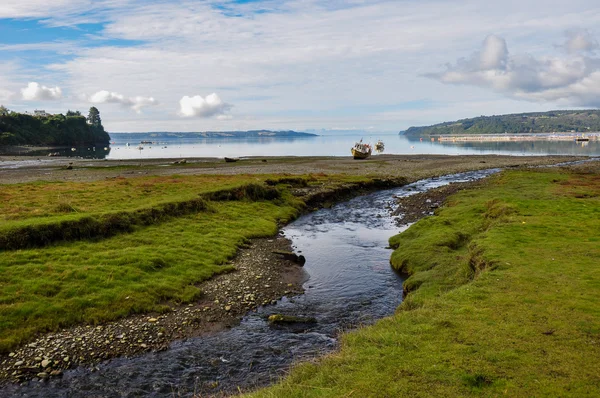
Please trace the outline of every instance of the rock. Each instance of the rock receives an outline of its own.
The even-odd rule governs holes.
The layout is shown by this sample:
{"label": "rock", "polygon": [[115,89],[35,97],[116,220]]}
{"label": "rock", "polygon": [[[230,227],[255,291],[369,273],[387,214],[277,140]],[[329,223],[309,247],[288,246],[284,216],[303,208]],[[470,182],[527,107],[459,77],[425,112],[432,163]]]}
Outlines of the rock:
{"label": "rock", "polygon": [[150,318],[149,317],[148,322],[153,323],[157,322],[159,320],[156,318]]}
{"label": "rock", "polygon": [[277,254],[283,256],[284,259],[291,261],[297,264],[302,266],[305,264],[306,260],[304,256],[302,255],[298,255],[292,252],[283,251],[279,250],[274,250],[276,251],[272,251],[272,253]]}
{"label": "rock", "polygon": [[230,311],[232,307],[230,305],[226,305],[228,306],[225,306],[225,310],[228,311]]}
{"label": "rock", "polygon": [[18,361],[16,362],[15,362],[14,366],[17,367],[23,366],[24,365],[24,361]]}
{"label": "rock", "polygon": [[273,314],[269,316],[268,321],[273,324],[301,323],[317,323],[316,319],[312,317],[301,317],[288,315],[278,314]]}
{"label": "rock", "polygon": [[49,377],[48,373],[45,372],[41,372],[37,374],[37,377],[44,379]]}
{"label": "rock", "polygon": [[48,367],[51,363],[51,361],[47,359],[45,359],[41,362],[41,366],[44,368]]}

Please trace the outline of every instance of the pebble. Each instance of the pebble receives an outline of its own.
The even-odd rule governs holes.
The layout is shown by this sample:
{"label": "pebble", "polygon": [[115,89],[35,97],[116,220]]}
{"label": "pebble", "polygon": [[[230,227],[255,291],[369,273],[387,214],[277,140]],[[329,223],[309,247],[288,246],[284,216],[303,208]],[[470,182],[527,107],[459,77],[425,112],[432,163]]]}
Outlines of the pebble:
{"label": "pebble", "polygon": [[[218,279],[205,291],[207,296],[212,302],[189,304],[159,316],[139,316],[100,326],[81,326],[44,337],[10,353],[6,353],[3,365],[0,369],[1,379],[21,382],[37,377],[41,379],[61,375],[64,370],[75,366],[96,364],[102,359],[106,359],[116,356],[128,356],[163,345],[167,341],[180,337],[185,337],[187,328],[180,325],[217,322],[230,318],[225,314],[254,309],[261,304],[271,303],[275,294],[280,294],[285,285],[292,288],[293,284],[279,282],[277,276],[269,268],[270,256],[253,255],[242,259],[242,264],[234,264],[238,270],[245,270],[230,277]],[[27,365],[32,365],[30,371]],[[13,358],[9,363],[8,358]]]}

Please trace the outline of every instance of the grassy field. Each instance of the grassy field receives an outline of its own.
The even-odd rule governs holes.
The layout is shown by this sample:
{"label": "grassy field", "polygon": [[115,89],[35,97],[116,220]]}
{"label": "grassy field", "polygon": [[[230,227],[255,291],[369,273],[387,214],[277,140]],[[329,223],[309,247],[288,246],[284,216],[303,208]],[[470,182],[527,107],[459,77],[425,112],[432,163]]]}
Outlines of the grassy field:
{"label": "grassy field", "polygon": [[392,258],[393,267],[411,273],[405,287],[410,293],[395,315],[342,337],[340,351],[312,364],[299,365],[279,385],[253,393],[251,397],[361,397],[554,396],[600,396],[600,222],[600,168],[597,163],[574,171],[556,170],[509,171],[494,177],[482,188],[461,192],[434,216],[424,219],[389,241],[396,249]]}
{"label": "grassy field", "polygon": [[[214,274],[231,270],[226,264],[234,255],[238,247],[254,237],[270,236],[276,233],[278,226],[297,216],[303,204],[288,191],[289,184],[329,186],[369,179],[339,176],[304,176],[289,178],[278,176],[236,176],[147,177],[84,183],[40,183],[5,185],[0,187],[0,240],[11,240],[16,236],[33,241],[33,247],[15,250],[0,250],[0,352],[5,352],[31,338],[37,333],[81,323],[97,324],[130,314],[165,310],[168,304],[187,302],[198,298],[201,293],[196,285]],[[83,239],[80,235],[70,233],[71,238],[38,245],[35,241],[51,232],[60,235],[70,226],[68,222],[100,226],[99,233]],[[113,222],[119,227],[110,234],[103,234],[103,224]],[[199,206],[178,206],[191,203]],[[66,206],[75,210],[65,211]]]}

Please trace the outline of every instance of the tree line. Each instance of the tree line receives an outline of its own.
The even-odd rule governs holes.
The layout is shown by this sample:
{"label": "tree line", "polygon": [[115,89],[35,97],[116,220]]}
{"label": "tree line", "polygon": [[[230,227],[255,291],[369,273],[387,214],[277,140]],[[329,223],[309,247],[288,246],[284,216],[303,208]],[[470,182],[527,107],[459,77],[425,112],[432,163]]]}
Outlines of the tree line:
{"label": "tree line", "polygon": [[110,137],[102,125],[99,110],[95,107],[90,107],[87,118],[78,111],[67,111],[66,115],[60,114],[39,117],[12,111],[0,105],[0,146],[23,145],[56,146],[72,146],[109,145]]}
{"label": "tree line", "polygon": [[560,111],[539,112],[488,116],[484,116],[441,123],[429,126],[411,127],[405,131],[406,136],[429,136],[433,135],[497,134],[572,132],[595,132],[600,131],[600,110],[564,110]]}

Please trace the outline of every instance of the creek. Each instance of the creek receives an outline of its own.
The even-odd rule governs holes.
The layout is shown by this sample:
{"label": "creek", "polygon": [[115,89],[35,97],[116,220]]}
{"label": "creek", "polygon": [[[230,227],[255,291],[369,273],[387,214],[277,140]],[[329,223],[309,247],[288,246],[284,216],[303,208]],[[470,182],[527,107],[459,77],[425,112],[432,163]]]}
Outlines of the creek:
{"label": "creek", "polygon": [[[282,233],[292,241],[295,251],[306,256],[305,269],[310,278],[305,282],[305,295],[280,299],[275,305],[262,307],[244,317],[237,327],[209,336],[174,342],[167,351],[144,354],[133,358],[118,358],[103,363],[92,370],[80,368],[65,372],[61,378],[44,381],[32,381],[20,386],[11,385],[0,390],[1,396],[33,397],[183,397],[244,391],[275,382],[286,373],[293,363],[312,359],[337,349],[340,332],[370,323],[392,314],[401,302],[403,276],[394,272],[388,263],[392,252],[388,247],[388,239],[409,226],[398,226],[397,219],[391,216],[396,197],[404,197],[454,182],[473,181],[499,171],[495,169],[446,176],[419,181],[399,188],[375,192],[301,217],[283,229]],[[275,313],[316,318],[317,322],[287,326],[271,326],[265,318]]]}

